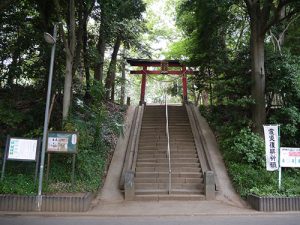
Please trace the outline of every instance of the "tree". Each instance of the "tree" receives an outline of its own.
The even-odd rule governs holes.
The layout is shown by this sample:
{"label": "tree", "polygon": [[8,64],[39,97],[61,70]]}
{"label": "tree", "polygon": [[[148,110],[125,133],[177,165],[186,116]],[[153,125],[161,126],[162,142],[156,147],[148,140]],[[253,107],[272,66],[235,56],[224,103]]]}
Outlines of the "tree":
{"label": "tree", "polygon": [[109,25],[109,16],[109,12],[113,12],[115,11],[112,6],[108,0],[104,0],[100,2],[100,21],[99,34],[98,41],[96,47],[96,48],[98,52],[98,56],[96,59],[94,71],[94,78],[102,83],[103,77],[104,57],[106,46],[108,29],[110,28]]}
{"label": "tree", "polygon": [[[189,62],[193,65],[207,68],[203,70],[200,67],[200,71],[208,71],[216,77],[228,75],[227,67],[230,58],[234,58],[246,42],[249,33],[250,45],[251,71],[251,95],[254,101],[252,108],[253,131],[262,134],[262,125],[266,122],[265,95],[265,64],[264,66],[265,52],[264,48],[266,36],[272,27],[285,22],[285,28],[291,25],[299,10],[299,1],[293,0],[266,0],[262,1],[258,0],[245,0],[241,1],[237,0],[227,1],[214,0],[212,1],[183,1],[179,9],[178,23],[184,30],[187,38],[184,45],[188,52]],[[287,32],[283,28],[282,33]],[[250,27],[247,26],[248,20]],[[244,12],[246,8],[246,17]]]}
{"label": "tree", "polygon": [[60,31],[62,35],[66,54],[66,65],[65,78],[64,87],[63,106],[63,119],[66,119],[68,117],[71,104],[72,91],[73,69],[74,60],[76,47],[76,40],[75,25],[76,27],[75,20],[75,7],[74,0],[70,0],[69,2],[69,6],[68,33],[67,32],[68,37],[67,38],[62,25],[60,27]]}
{"label": "tree", "polygon": [[[265,67],[264,63],[265,55],[265,49],[264,47],[265,43],[265,39],[267,31],[269,31],[271,27],[285,20],[291,19],[299,10],[299,5],[294,5],[299,1],[293,0],[276,0],[278,1],[268,0],[263,1],[255,0],[243,0],[246,4],[247,9],[250,19],[250,39],[251,61],[251,74],[252,82],[251,93],[255,103],[253,106],[252,110],[253,128],[256,133],[263,135],[262,126],[266,122],[265,95]],[[287,11],[284,14],[283,11]]]}
{"label": "tree", "polygon": [[3,0],[2,2],[1,0],[0,7],[0,11],[2,11],[6,9],[9,5],[17,1],[15,0]]}
{"label": "tree", "polygon": [[144,3],[140,0],[136,1],[128,0],[127,1],[123,1],[119,4],[116,12],[118,16],[115,21],[111,21],[110,32],[110,36],[114,43],[113,46],[113,50],[106,78],[105,80],[106,98],[108,100],[114,101],[115,89],[115,81],[116,73],[117,57],[122,41],[125,46],[129,46],[138,45],[136,43],[138,39],[139,34],[142,29],[140,24],[142,23],[141,16],[142,18],[142,13],[145,9]]}
{"label": "tree", "polygon": [[231,13],[229,9],[231,5],[226,1],[198,1],[194,0],[192,1],[183,1],[178,10],[177,24],[183,29],[185,36],[183,40],[173,45],[172,52],[180,56],[183,60],[187,61],[189,66],[197,67],[199,74],[195,75],[195,83],[200,84],[206,83],[206,85],[198,85],[198,92],[205,90],[210,96],[210,103],[213,104],[213,82],[218,76],[223,75],[226,70],[226,66],[228,65],[228,52],[226,44],[226,37],[231,15]]}

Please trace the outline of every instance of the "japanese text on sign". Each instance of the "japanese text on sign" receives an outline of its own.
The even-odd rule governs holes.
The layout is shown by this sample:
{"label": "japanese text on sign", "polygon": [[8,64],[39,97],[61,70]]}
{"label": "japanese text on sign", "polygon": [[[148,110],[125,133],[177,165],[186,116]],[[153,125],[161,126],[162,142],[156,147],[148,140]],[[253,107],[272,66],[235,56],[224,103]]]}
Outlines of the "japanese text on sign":
{"label": "japanese text on sign", "polygon": [[69,132],[58,132],[50,131],[48,134],[48,141],[47,152],[68,153],[76,153],[77,149],[77,133]]}
{"label": "japanese text on sign", "polygon": [[280,166],[283,167],[300,167],[300,148],[289,148],[283,147],[281,148],[280,149]]}
{"label": "japanese text on sign", "polygon": [[279,165],[278,164],[278,125],[270,125],[268,126],[264,126],[265,143],[266,157],[266,167],[268,171],[273,171],[278,170]]}
{"label": "japanese text on sign", "polygon": [[34,161],[36,160],[36,156],[37,146],[38,141],[34,139],[27,139],[15,138],[11,138],[9,144],[7,159],[10,160],[27,160]]}

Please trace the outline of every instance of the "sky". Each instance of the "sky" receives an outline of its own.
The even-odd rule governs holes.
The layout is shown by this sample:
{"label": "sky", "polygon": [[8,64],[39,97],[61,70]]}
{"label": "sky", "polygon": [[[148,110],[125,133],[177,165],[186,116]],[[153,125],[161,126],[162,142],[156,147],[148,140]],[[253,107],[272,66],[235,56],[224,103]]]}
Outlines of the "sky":
{"label": "sky", "polygon": [[[147,26],[150,31],[144,34],[143,40],[148,43],[149,46],[151,46],[153,54],[151,59],[165,59],[164,52],[167,52],[169,47],[172,43],[180,38],[179,32],[176,27],[175,8],[176,4],[174,3],[179,0],[145,0],[147,7],[145,15],[144,13],[144,18],[147,22]],[[145,99],[147,103],[162,103],[164,100],[164,96],[165,92],[169,86],[173,84],[168,77],[163,77],[161,81],[157,81],[155,76],[148,76],[147,80],[146,93]],[[134,103],[138,103],[140,96],[140,79],[136,80],[129,76],[130,82],[132,87],[129,91],[129,95]],[[171,101],[172,103],[180,101],[178,98],[174,98],[169,95],[167,96],[169,104]],[[176,79],[173,76],[171,80]]]}
{"label": "sky", "polygon": [[153,1],[148,1],[147,8],[145,16],[145,19],[148,20],[148,28],[150,28],[154,34],[155,38],[151,38],[152,36],[150,35],[150,45],[155,52],[158,59],[165,59],[163,52],[168,50],[169,45],[176,40],[180,38],[179,32],[180,33],[176,27],[175,12],[176,1],[164,0],[151,0]]}

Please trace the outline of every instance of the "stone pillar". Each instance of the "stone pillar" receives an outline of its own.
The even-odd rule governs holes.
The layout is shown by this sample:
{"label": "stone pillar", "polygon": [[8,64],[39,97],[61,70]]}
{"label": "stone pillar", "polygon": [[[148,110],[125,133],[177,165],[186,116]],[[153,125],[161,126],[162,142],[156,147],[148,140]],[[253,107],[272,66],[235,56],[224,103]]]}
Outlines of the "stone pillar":
{"label": "stone pillar", "polygon": [[204,174],[204,189],[206,200],[215,200],[215,189],[214,172],[212,171],[206,171]]}
{"label": "stone pillar", "polygon": [[134,172],[132,171],[127,171],[125,174],[125,182],[124,186],[125,194],[125,200],[134,200],[135,194],[134,176]]}

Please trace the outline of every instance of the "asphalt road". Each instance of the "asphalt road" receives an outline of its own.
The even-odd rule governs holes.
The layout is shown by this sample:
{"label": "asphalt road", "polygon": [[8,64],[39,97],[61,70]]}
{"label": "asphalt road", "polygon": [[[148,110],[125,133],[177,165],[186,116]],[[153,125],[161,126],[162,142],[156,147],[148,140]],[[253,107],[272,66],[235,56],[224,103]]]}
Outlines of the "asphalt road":
{"label": "asphalt road", "polygon": [[73,225],[133,225],[137,224],[150,225],[300,225],[300,213],[298,214],[281,214],[247,215],[209,216],[187,216],[175,217],[171,216],[161,217],[86,217],[88,216],[80,217],[32,217],[10,216],[4,216],[0,217],[0,225]]}

